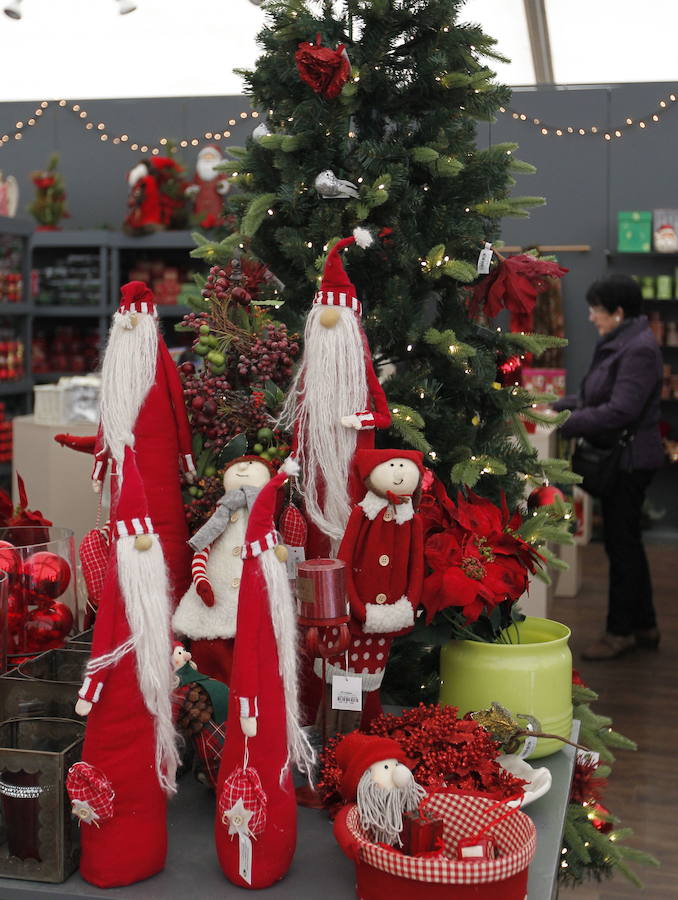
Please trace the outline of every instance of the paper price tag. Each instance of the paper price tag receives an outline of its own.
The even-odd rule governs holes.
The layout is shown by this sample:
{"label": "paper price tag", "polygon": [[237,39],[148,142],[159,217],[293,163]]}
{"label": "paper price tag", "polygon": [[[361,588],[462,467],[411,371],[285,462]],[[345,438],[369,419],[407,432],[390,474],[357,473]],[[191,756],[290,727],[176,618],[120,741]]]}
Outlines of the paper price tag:
{"label": "paper price tag", "polygon": [[332,709],[362,711],[362,681],[359,677],[334,675],[332,678]]}
{"label": "paper price tag", "polygon": [[[533,736],[526,736],[524,743],[518,754],[519,758],[524,759],[528,757],[536,748],[537,744],[537,738]],[[527,730],[532,731],[533,729],[532,725],[528,722],[527,726]]]}
{"label": "paper price tag", "polygon": [[592,763],[596,765],[599,763],[600,758],[600,754],[597,752],[589,750],[586,751],[582,750],[577,750],[577,763],[584,765]]}
{"label": "paper price tag", "polygon": [[288,579],[293,580],[297,579],[297,567],[299,562],[305,561],[305,550],[303,546],[295,546],[285,545],[288,551],[287,564],[287,573]]}
{"label": "paper price tag", "polygon": [[250,885],[252,878],[251,872],[252,864],[252,845],[250,837],[244,833],[239,833],[239,875]]}
{"label": "paper price tag", "polygon": [[477,273],[480,275],[485,275],[489,273],[493,254],[491,243],[486,242],[484,247],[480,252],[477,264]]}

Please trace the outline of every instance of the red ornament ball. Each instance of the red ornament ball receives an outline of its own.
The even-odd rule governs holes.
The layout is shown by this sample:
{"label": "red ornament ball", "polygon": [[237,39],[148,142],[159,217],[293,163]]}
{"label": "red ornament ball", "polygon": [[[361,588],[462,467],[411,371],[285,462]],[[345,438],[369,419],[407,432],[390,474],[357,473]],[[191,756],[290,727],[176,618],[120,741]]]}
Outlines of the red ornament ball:
{"label": "red ornament ball", "polygon": [[21,558],[19,553],[11,543],[6,541],[0,541],[0,570],[5,571],[8,575],[10,579],[17,576],[20,572],[21,568]]}
{"label": "red ornament ball", "polygon": [[8,597],[7,624],[9,639],[10,650],[20,648],[23,644],[23,635],[26,618],[26,607],[21,591],[17,594],[13,593],[9,593]]}
{"label": "red ornament ball", "polygon": [[531,492],[527,500],[528,509],[532,510],[544,506],[551,505],[559,498],[564,501],[565,499],[563,492],[557,487],[550,485],[544,485]]}
{"label": "red ornament ball", "polygon": [[38,603],[44,603],[57,598],[63,594],[69,585],[71,578],[70,566],[64,558],[52,552],[43,551],[32,554],[24,561],[23,568],[25,587],[32,595],[32,601]]}
{"label": "red ornament ball", "polygon": [[44,650],[62,647],[66,637],[73,627],[73,615],[71,611],[65,604],[56,601],[48,606],[39,607],[29,612],[26,622],[26,649],[30,651],[39,650]]}

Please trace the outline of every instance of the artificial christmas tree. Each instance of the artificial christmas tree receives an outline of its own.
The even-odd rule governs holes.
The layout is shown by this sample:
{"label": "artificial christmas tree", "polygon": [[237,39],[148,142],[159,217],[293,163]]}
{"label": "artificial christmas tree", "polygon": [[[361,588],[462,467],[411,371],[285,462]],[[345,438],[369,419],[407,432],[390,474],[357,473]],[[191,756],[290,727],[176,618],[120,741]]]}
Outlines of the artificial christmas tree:
{"label": "artificial christmas tree", "polygon": [[[525,479],[567,481],[573,478],[562,461],[537,459],[521,420],[543,421],[547,417],[533,407],[541,399],[512,384],[503,388],[496,375],[500,363],[511,356],[563,344],[562,339],[501,331],[481,316],[470,318],[465,284],[476,279],[475,261],[483,241],[495,239],[502,215],[522,215],[541,198],[512,196],[513,173],[534,171],[514,156],[515,145],[476,146],[475,122],[489,119],[508,98],[508,90],[492,83],[493,73],[482,59],[494,56],[493,43],[477,26],[457,24],[458,0],[439,0],[423,5],[406,0],[388,0],[367,4],[347,0],[337,15],[328,3],[319,14],[301,1],[271,5],[268,23],[259,36],[265,52],[245,78],[255,105],[268,111],[267,134],[258,133],[244,148],[228,148],[234,162],[231,181],[241,190],[229,199],[230,208],[241,216],[237,230],[221,242],[202,242],[194,254],[224,264],[239,245],[269,264],[284,284],[285,316],[301,311],[311,283],[319,284],[326,251],[358,224],[375,232],[392,226],[382,251],[347,252],[351,278],[363,307],[363,321],[377,372],[392,371],[383,386],[390,401],[393,433],[383,443],[400,439],[418,448],[447,484],[472,486],[496,500],[503,489],[512,502],[524,493]],[[298,51],[309,52],[309,41],[315,41],[314,54],[344,45],[352,70],[339,93],[319,90],[297,71]],[[547,525],[549,540],[566,533],[561,518],[550,509],[534,525]]]}

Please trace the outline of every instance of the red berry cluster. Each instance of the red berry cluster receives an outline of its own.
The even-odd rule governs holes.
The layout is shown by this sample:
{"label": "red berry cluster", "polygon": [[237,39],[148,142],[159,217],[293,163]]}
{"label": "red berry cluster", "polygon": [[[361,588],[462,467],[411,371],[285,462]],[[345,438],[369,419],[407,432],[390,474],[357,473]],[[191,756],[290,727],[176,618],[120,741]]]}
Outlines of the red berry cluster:
{"label": "red berry cluster", "polygon": [[298,335],[289,335],[285,324],[271,324],[265,326],[261,334],[249,351],[249,357],[242,354],[238,355],[237,370],[242,383],[251,386],[264,386],[269,380],[281,386],[291,377],[294,361],[299,353]]}
{"label": "red berry cluster", "polygon": [[[448,786],[490,794],[498,799],[508,798],[520,792],[525,782],[503,770],[496,760],[500,748],[484,728],[472,720],[458,719],[456,708],[421,704],[415,708],[407,710],[401,715],[383,714],[374,719],[368,728],[367,733],[395,739],[399,743],[408,759],[412,761],[412,770],[416,781],[430,791]],[[343,773],[336,762],[336,748],[344,736],[329,741],[321,759],[321,776],[317,788],[325,805],[331,808],[341,801],[338,788]]]}

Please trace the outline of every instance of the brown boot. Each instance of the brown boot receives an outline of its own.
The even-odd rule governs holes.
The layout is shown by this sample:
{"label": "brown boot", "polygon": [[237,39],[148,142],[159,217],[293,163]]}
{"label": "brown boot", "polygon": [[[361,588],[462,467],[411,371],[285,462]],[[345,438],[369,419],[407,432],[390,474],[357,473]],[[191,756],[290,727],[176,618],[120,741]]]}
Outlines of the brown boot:
{"label": "brown boot", "polygon": [[596,641],[584,650],[581,655],[582,659],[590,661],[602,661],[615,659],[632,650],[636,647],[636,639],[634,635],[622,636],[605,633]]}

